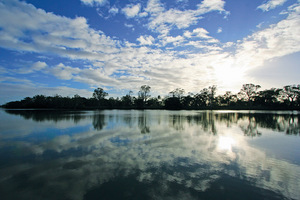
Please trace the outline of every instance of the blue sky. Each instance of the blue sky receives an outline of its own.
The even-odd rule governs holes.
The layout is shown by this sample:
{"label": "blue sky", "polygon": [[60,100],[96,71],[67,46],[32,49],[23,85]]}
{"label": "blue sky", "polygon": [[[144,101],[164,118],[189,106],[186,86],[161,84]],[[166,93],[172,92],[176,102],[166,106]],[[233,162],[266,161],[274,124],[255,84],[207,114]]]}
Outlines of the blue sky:
{"label": "blue sky", "polygon": [[261,84],[264,89],[292,84],[299,84],[300,32],[300,0],[294,0],[173,0],[71,0],[28,0],[24,1],[10,0],[0,0],[0,104],[38,94],[70,96],[77,94],[87,97],[91,97],[93,90],[100,86],[113,97],[124,96],[130,89],[136,94],[142,84],[151,85],[152,96],[165,95],[176,88],[183,88],[187,92],[198,93],[202,88],[217,84],[219,94],[228,91],[238,92],[243,83]]}

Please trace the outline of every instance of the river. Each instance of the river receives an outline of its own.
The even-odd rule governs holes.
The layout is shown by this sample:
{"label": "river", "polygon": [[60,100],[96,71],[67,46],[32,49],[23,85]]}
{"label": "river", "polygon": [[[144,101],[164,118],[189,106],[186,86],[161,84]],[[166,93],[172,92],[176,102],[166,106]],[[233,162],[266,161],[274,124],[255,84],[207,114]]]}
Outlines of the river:
{"label": "river", "polygon": [[114,110],[92,111],[16,110],[0,110],[0,192],[2,200],[20,199],[25,200],[70,199],[74,200],[89,199],[228,199],[296,199],[300,199],[300,113],[289,111],[177,111],[155,110]]}

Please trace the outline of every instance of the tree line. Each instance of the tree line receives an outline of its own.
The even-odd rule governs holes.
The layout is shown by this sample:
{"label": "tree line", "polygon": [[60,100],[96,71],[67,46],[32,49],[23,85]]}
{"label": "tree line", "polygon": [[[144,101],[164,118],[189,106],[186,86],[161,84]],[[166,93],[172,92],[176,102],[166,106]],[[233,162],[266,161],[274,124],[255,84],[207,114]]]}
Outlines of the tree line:
{"label": "tree line", "polygon": [[176,110],[185,109],[189,110],[206,109],[258,109],[267,110],[265,109],[284,110],[300,110],[300,84],[296,85],[288,85],[281,88],[274,88],[258,91],[262,87],[251,83],[249,84],[244,84],[238,93],[235,94],[229,91],[222,95],[216,96],[217,86],[215,85],[204,88],[195,94],[191,93],[185,93],[184,89],[178,88],[170,92],[166,97],[162,98],[160,95],[156,97],[151,97],[151,87],[147,85],[141,86],[136,97],[131,90],[125,96],[114,98],[113,97],[107,98],[108,94],[101,88],[95,89],[91,98],[82,97],[76,94],[74,97],[63,97],[59,95],[52,96],[38,95],[31,97],[27,97],[20,101],[14,101],[6,103],[1,107],[8,108],[32,108],[55,109],[165,109]]}

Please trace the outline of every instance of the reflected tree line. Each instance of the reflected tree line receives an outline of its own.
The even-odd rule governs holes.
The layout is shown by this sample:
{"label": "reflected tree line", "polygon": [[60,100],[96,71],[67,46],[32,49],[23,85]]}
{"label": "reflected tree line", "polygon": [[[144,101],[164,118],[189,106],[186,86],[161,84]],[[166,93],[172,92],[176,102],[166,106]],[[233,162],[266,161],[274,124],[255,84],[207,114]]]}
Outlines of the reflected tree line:
{"label": "reflected tree line", "polygon": [[[168,125],[178,131],[182,131],[189,125],[197,125],[206,133],[215,135],[218,134],[217,123],[224,123],[229,127],[236,123],[243,132],[245,136],[254,137],[262,135],[258,128],[264,128],[279,132],[283,132],[288,135],[300,135],[300,118],[299,114],[287,114],[265,113],[243,113],[239,112],[225,113],[206,111],[204,112],[200,112],[195,115],[188,115],[174,114],[168,115]],[[87,119],[91,119],[94,129],[98,131],[102,130],[108,123],[116,121],[123,123],[131,127],[135,126],[135,121],[142,134],[147,134],[151,132],[150,128],[156,123],[159,124],[164,120],[160,118],[155,118],[156,121],[143,112],[138,117],[129,115],[106,115],[99,113],[95,113],[91,115],[83,115],[77,112],[71,113],[56,111],[48,111],[22,110],[5,110],[7,113],[21,116],[27,119],[31,119],[38,122],[47,121],[51,121],[58,122],[64,120],[69,120],[77,123],[81,120]]]}
{"label": "reflected tree line", "polygon": [[13,110],[5,110],[5,112],[11,114],[20,116],[27,120],[32,120],[38,122],[43,122],[48,121],[59,122],[64,120],[67,121],[72,121],[76,124],[80,121],[87,118],[89,116],[81,115],[82,113],[81,111],[71,112],[67,112],[60,110]]}
{"label": "reflected tree line", "polygon": [[178,88],[172,91],[166,96],[163,99],[160,95],[156,97],[151,97],[151,87],[147,85],[142,85],[136,97],[131,90],[125,96],[114,98],[112,97],[108,98],[108,93],[101,88],[95,89],[91,98],[82,97],[78,95],[71,97],[63,97],[59,95],[51,96],[37,95],[33,97],[27,97],[20,101],[9,102],[1,106],[5,108],[36,108],[59,109],[165,109],[176,110],[185,109],[189,110],[212,109],[262,109],[260,110],[268,109],[285,110],[300,109],[300,85],[289,85],[282,88],[274,88],[263,90],[258,90],[262,87],[251,83],[249,84],[244,84],[239,92],[235,94],[229,91],[222,95],[216,95],[217,87],[215,85],[202,89],[197,94],[189,93],[185,93],[184,89]]}

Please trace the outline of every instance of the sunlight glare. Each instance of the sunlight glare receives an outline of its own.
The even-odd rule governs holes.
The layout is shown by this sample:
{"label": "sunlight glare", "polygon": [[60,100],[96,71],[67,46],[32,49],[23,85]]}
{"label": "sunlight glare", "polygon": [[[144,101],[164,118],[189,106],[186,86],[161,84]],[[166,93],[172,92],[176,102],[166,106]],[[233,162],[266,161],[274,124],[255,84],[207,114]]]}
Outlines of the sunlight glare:
{"label": "sunlight glare", "polygon": [[233,144],[235,144],[235,140],[231,137],[225,136],[221,136],[219,139],[218,148],[221,150],[226,150],[224,151],[231,150]]}
{"label": "sunlight glare", "polygon": [[217,79],[219,83],[217,84],[221,85],[226,88],[234,88],[241,83],[244,79],[244,72],[243,68],[235,67],[230,62],[228,63],[224,63],[218,67],[215,67],[215,71],[216,79]]}

